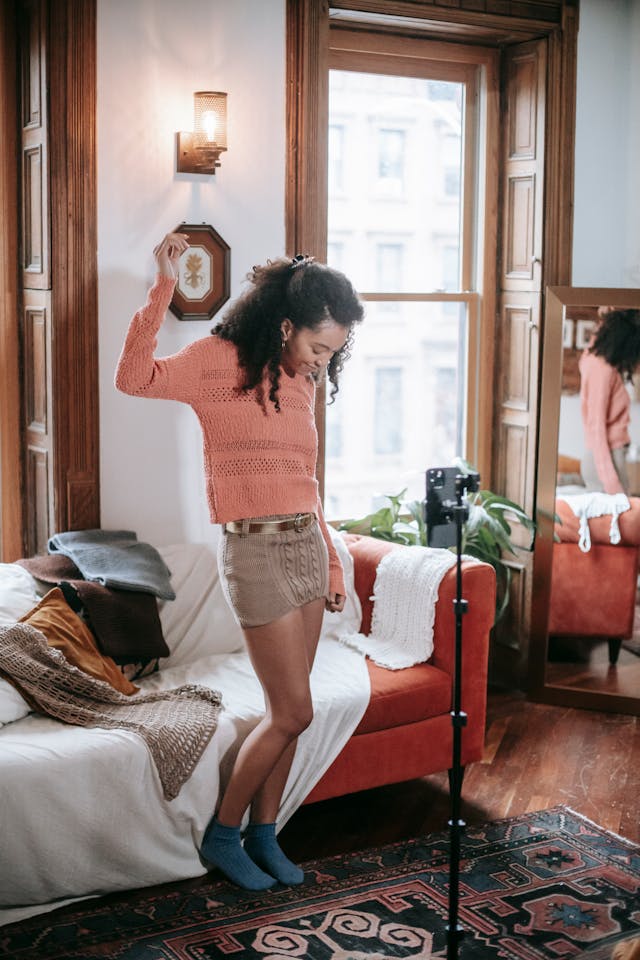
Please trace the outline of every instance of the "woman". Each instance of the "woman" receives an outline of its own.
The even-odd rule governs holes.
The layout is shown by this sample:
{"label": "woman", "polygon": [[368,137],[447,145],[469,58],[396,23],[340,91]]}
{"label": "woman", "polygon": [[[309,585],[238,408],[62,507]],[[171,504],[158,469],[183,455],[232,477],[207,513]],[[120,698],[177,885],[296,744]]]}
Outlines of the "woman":
{"label": "woman", "polygon": [[[189,247],[186,236],[170,232],[154,250],[158,273],[145,305],[132,319],[116,374],[116,387],[132,395],[182,400],[193,407],[203,431],[207,494],[212,522],[223,524],[218,559],[225,594],[243,631],[251,662],[264,692],[266,713],[240,748],[223,797],[204,835],[201,856],[239,886],[254,890],[303,882],[303,871],[285,857],[276,840],[276,818],[299,735],[313,719],[309,679],[325,610],[342,611],[345,599],[343,572],[323,518],[316,477],[317,437],[314,419],[315,382],[327,372],[334,396],[355,325],[363,316],[362,304],[344,275],[307,257],[277,260],[254,268],[248,277],[251,284],[209,336],[194,342],[173,356],[155,360],[156,335],[172,298],[180,256]],[[248,808],[251,816],[243,847],[239,827]]]}
{"label": "woman", "polygon": [[603,491],[608,494],[629,493],[626,465],[626,452],[630,442],[629,428],[631,399],[624,381],[630,381],[640,362],[640,311],[636,309],[620,309],[606,307],[599,310],[600,321],[589,348],[583,351],[579,363],[581,381],[580,392],[586,451],[581,466],[582,476],[587,489]]}

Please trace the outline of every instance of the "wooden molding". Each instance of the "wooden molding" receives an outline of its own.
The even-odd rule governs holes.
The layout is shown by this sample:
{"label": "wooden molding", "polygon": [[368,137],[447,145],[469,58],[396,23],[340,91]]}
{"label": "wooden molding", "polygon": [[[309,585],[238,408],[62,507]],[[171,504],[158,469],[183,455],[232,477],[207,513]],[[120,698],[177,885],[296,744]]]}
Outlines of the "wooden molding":
{"label": "wooden molding", "polygon": [[[286,228],[286,247],[289,254],[306,253],[324,262],[326,258],[327,226],[327,176],[326,133],[328,122],[328,79],[329,13],[327,0],[287,0],[287,142],[285,222]],[[323,384],[317,393],[316,422],[319,437],[318,476],[321,498],[324,491],[325,390]]]}
{"label": "wooden molding", "polygon": [[289,254],[304,253],[312,255],[323,261],[326,257],[327,211],[327,178],[326,133],[328,121],[328,69],[329,21],[327,0],[287,0],[287,138],[286,243]]}
{"label": "wooden molding", "polygon": [[574,7],[566,5],[563,11],[562,30],[553,31],[548,38],[546,143],[544,242],[544,286],[564,285],[571,283],[572,267],[575,131],[578,13]]}
{"label": "wooden molding", "polygon": [[3,146],[0,170],[0,406],[2,413],[0,428],[0,562],[10,562],[23,555],[23,520],[24,516],[22,462],[20,443],[20,379],[18,317],[18,194],[16,187],[18,180],[17,158],[18,154],[16,105],[16,13],[14,0],[6,0],[0,6],[0,140]]}
{"label": "wooden molding", "polygon": [[96,0],[69,0],[56,4],[55,28],[49,35],[49,80],[50,84],[49,129],[50,194],[52,234],[51,257],[52,276],[53,372],[54,485],[55,495],[53,524],[57,530],[100,527],[99,467],[97,244],[95,131],[96,98]]}

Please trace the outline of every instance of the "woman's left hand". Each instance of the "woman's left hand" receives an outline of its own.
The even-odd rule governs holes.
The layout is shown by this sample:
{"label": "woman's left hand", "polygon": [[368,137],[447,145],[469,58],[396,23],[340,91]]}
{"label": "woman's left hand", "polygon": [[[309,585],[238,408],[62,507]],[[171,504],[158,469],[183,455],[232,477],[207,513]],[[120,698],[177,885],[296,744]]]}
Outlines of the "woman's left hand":
{"label": "woman's left hand", "polygon": [[332,593],[328,595],[325,604],[326,610],[330,612],[341,612],[344,608],[346,598],[342,595],[337,593]]}

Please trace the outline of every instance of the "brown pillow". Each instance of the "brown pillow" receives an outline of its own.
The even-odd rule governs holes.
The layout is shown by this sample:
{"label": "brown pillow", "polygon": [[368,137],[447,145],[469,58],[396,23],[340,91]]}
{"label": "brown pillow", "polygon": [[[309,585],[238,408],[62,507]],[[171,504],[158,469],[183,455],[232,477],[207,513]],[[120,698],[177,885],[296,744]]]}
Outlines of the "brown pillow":
{"label": "brown pillow", "polygon": [[128,695],[137,692],[138,688],[129,681],[111,658],[100,653],[90,630],[80,617],[69,607],[60,588],[56,587],[48,592],[33,609],[23,616],[20,621],[28,624],[41,632],[45,637],[49,646],[58,649],[70,663],[94,678],[105,681],[117,690]]}

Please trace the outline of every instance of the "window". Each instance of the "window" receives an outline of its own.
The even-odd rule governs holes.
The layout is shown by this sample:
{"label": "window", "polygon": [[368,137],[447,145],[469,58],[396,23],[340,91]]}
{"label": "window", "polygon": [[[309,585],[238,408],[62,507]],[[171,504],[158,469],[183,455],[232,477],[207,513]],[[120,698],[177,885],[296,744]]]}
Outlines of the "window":
{"label": "window", "polygon": [[[441,286],[444,291],[448,292],[452,292],[458,289],[459,285],[459,251],[457,246],[445,245],[442,250],[442,281]],[[442,309],[450,316],[457,316],[459,305],[455,302],[445,302]]]}
{"label": "window", "polygon": [[376,245],[375,268],[372,285],[383,291],[390,291],[397,290],[401,283],[401,276],[403,260],[403,245],[396,243],[381,242]]}
{"label": "window", "polygon": [[402,369],[398,367],[380,367],[375,370],[374,387],[374,449],[376,454],[380,455],[399,454],[402,449]]}
{"label": "window", "polygon": [[329,149],[329,162],[328,173],[329,191],[334,194],[344,191],[344,126],[337,124],[330,124],[328,133]]}
{"label": "window", "polygon": [[[396,494],[406,487],[408,500],[424,497],[424,472],[429,466],[447,465],[455,455],[466,456],[467,393],[471,391],[467,351],[468,313],[475,305],[472,259],[473,240],[460,214],[466,151],[473,150],[474,69],[459,67],[439,78],[371,72],[372,56],[367,57],[365,70],[352,70],[330,69],[329,128],[348,115],[350,136],[340,143],[329,137],[329,170],[339,163],[359,173],[347,194],[337,195],[333,177],[329,182],[327,250],[329,262],[345,270],[365,301],[365,321],[357,330],[351,356],[343,371],[337,403],[327,408],[325,486],[328,501],[341,511],[330,520],[369,513],[384,494]],[[350,238],[348,264],[339,248],[346,235]],[[375,157],[375,177],[366,176]],[[425,74],[435,68],[431,62],[424,67]]]}
{"label": "window", "polygon": [[387,191],[399,194],[403,192],[404,178],[405,132],[399,129],[388,129],[380,128],[378,132],[378,143],[377,174],[380,186]]}
{"label": "window", "polygon": [[325,457],[329,458],[337,459],[341,457],[343,453],[343,436],[341,408],[337,403],[327,404],[326,413]]}

